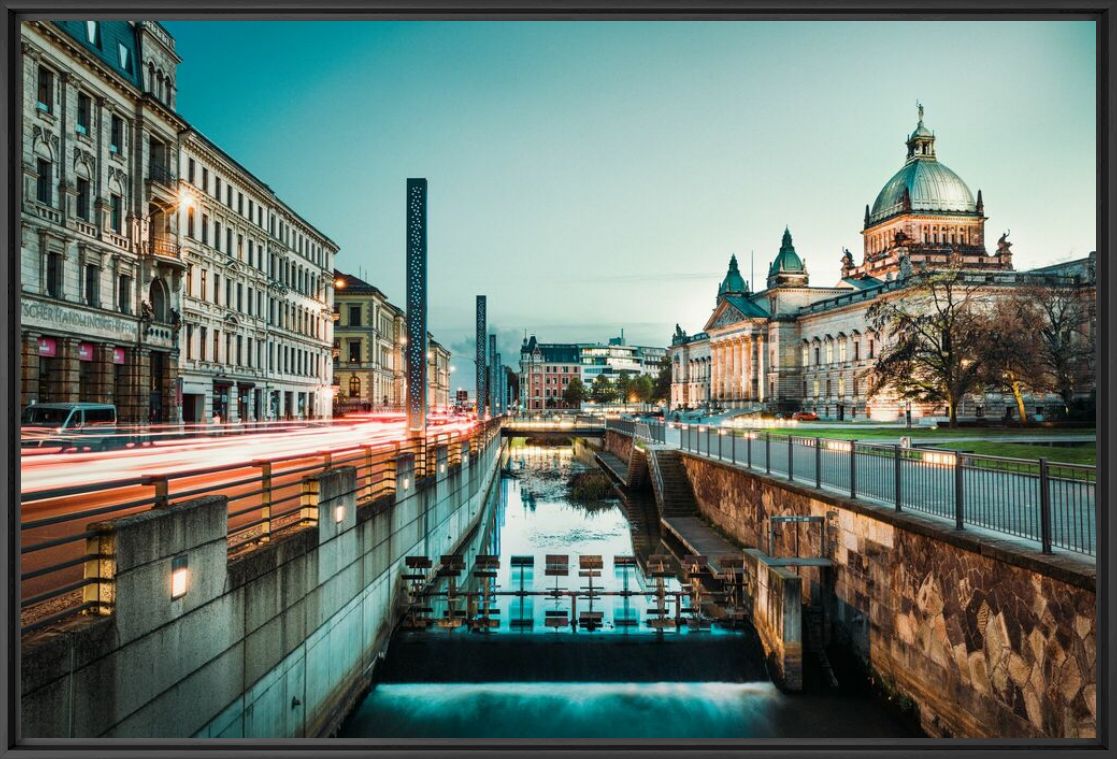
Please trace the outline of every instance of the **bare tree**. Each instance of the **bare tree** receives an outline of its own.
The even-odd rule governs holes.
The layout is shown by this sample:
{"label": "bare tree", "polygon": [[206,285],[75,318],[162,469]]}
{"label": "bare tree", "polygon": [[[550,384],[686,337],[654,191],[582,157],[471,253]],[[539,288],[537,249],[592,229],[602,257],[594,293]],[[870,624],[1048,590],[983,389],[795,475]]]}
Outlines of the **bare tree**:
{"label": "bare tree", "polygon": [[1046,285],[1037,283],[1021,290],[1018,295],[1031,304],[1037,319],[1033,322],[1034,340],[1034,360],[1039,370],[1041,389],[1056,393],[1063,399],[1064,411],[1068,412],[1076,392],[1092,383],[1094,367],[1093,360],[1095,349],[1092,326],[1095,312],[1094,291],[1056,284]]}
{"label": "bare tree", "polygon": [[957,425],[957,408],[965,395],[979,388],[983,369],[983,349],[986,320],[975,300],[976,288],[966,285],[959,270],[955,268],[946,271],[916,275],[912,285],[896,297],[886,297],[875,303],[868,311],[867,318],[874,331],[881,336],[882,346],[870,377],[869,397],[890,391],[905,399],[947,405],[951,428]]}
{"label": "bare tree", "polygon": [[1011,393],[1014,399],[1021,423],[1027,424],[1028,419],[1024,398],[1025,390],[1045,391],[1045,381],[1035,362],[1037,332],[1040,316],[1034,301],[1018,292],[1009,295],[996,297],[985,317],[983,360],[980,365],[983,385],[988,388]]}

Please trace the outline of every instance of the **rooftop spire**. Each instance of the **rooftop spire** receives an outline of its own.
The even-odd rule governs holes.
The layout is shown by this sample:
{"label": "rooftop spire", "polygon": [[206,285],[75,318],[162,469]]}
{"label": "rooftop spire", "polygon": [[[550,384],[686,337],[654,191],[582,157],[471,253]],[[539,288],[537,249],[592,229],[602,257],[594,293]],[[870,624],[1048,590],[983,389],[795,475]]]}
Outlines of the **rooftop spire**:
{"label": "rooftop spire", "polygon": [[921,102],[917,101],[918,122],[915,130],[911,133],[906,142],[908,150],[907,155],[907,160],[921,159],[934,160],[934,134],[923,124],[924,108]]}

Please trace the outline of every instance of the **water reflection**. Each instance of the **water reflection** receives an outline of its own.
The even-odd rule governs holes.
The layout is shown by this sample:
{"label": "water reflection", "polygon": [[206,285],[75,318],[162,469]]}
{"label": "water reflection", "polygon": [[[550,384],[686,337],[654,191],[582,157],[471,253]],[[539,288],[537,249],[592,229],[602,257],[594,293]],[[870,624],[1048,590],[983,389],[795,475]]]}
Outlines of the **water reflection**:
{"label": "water reflection", "polygon": [[[665,578],[662,586],[667,595],[662,604],[654,596],[659,586],[636,565],[623,559],[635,553],[630,523],[618,498],[575,502],[569,497],[567,483],[573,473],[592,469],[591,459],[578,455],[570,446],[520,446],[512,447],[492,515],[494,528],[486,531],[477,552],[501,557],[493,588],[502,591],[577,591],[610,593],[624,590],[634,595],[609,595],[553,598],[546,595],[494,596],[499,618],[491,632],[570,631],[574,626],[557,624],[558,617],[571,621],[586,613],[601,612],[600,626],[591,633],[656,633],[646,622],[662,605],[670,618],[675,618],[680,582],[673,577]],[[568,556],[568,574],[562,577],[546,571],[548,556]],[[601,570],[584,572],[579,565],[580,557],[601,556]],[[431,605],[436,619],[445,616],[446,599],[438,599]],[[483,590],[487,581],[473,578],[462,584],[467,590]],[[677,632],[686,632],[685,623]]]}
{"label": "water reflection", "polygon": [[[578,598],[578,610],[601,610],[603,628],[593,632],[546,627],[547,611],[571,610],[569,598],[496,596],[496,626],[480,634],[463,627],[397,633],[380,673],[381,681],[341,728],[342,737],[610,738],[891,737],[919,735],[917,730],[862,692],[822,690],[790,695],[779,692],[767,679],[755,633],[714,627],[710,632],[691,632],[687,627],[661,632],[647,626],[652,596]],[[619,567],[613,559],[641,551],[661,549],[651,517],[645,525],[629,524],[637,509],[616,499],[578,505],[568,498],[566,483],[571,474],[593,465],[569,447],[514,446],[506,471],[492,492],[485,519],[463,552],[465,570],[458,586],[471,591],[493,582],[499,590],[584,589],[592,579],[578,576],[578,555],[601,555],[602,571],[592,581],[596,589],[649,591],[655,586],[638,567]],[[474,577],[477,554],[499,555],[500,563],[493,581]],[[569,576],[548,578],[545,570],[547,555],[570,555]],[[436,620],[446,611],[445,597],[431,603]],[[679,590],[678,580],[668,578],[667,588]]]}

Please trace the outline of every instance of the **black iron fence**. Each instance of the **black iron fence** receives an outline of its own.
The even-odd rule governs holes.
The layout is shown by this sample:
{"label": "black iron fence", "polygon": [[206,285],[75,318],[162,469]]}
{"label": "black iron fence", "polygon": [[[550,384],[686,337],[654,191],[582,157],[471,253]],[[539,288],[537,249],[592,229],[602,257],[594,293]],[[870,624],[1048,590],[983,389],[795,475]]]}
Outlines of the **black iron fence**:
{"label": "black iron fence", "polygon": [[1038,542],[1046,554],[1057,548],[1091,556],[1096,556],[1096,467],[966,453],[956,451],[781,434],[697,425],[679,425],[680,449],[853,497],[893,507],[896,511],[911,510],[950,520],[956,528],[977,527]]}

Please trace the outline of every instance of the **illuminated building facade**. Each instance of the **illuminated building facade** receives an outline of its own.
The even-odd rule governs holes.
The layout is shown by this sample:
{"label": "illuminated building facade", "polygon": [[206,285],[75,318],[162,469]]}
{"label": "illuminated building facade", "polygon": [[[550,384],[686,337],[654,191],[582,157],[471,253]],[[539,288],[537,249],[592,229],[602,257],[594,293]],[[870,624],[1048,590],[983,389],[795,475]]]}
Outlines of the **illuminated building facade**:
{"label": "illuminated building facade", "polygon": [[[380,289],[356,276],[334,270],[333,378],[336,391],[335,407],[339,411],[372,410],[403,410],[405,391],[404,350],[406,343],[406,329],[403,310],[391,303]],[[450,351],[428,336],[428,408],[443,408],[450,404]]]}
{"label": "illuminated building facade", "polygon": [[177,58],[172,37],[155,22],[29,21],[22,26],[22,71],[21,346],[21,403],[90,401],[116,404],[120,420],[131,422],[176,422],[179,415],[177,378],[181,321],[179,292],[184,266],[177,245],[177,134],[186,124],[175,111]]}
{"label": "illuminated building facade", "polygon": [[21,403],[90,401],[116,404],[121,422],[168,422],[328,416],[330,412],[331,277],[336,246],[292,211],[263,184],[197,132],[177,112],[175,39],[159,23],[147,21],[29,21],[23,25],[23,205],[21,209]]}
{"label": "illuminated building facade", "polygon": [[[887,182],[865,214],[862,263],[855,264],[851,252],[843,251],[840,281],[829,287],[811,286],[806,262],[796,251],[790,230],[785,228],[780,246],[770,264],[765,289],[754,292],[741,275],[734,256],[719,287],[713,311],[699,334],[689,335],[677,325],[669,353],[672,370],[671,406],[676,409],[738,409],[774,412],[811,411],[826,419],[895,419],[907,413],[907,404],[883,394],[869,399],[870,376],[880,348],[880,337],[871,330],[865,314],[880,299],[904,298],[914,274],[958,268],[966,282],[982,299],[993,299],[1015,287],[1037,284],[1068,288],[1093,302],[1095,294],[1094,252],[1084,259],[1025,272],[1013,271],[1011,245],[1003,234],[994,253],[986,252],[984,237],[984,204],[980,190],[975,197],[961,179],[937,160],[934,135],[924,124],[921,106],[918,124],[907,140],[907,156],[903,167]],[[959,408],[959,416],[999,416],[1012,407],[1012,398],[997,393],[968,396]],[[944,414],[942,407],[913,404],[912,417]],[[1027,397],[1035,413],[1056,400],[1052,396]]]}
{"label": "illuminated building facade", "polygon": [[257,178],[193,128],[180,135],[180,195],[185,199],[178,213],[182,254],[186,267],[183,295],[185,327],[181,336],[181,362],[183,378],[183,417],[186,422],[217,420],[228,422],[320,418],[332,415],[332,320],[333,262],[339,248],[332,241],[301,218]]}

